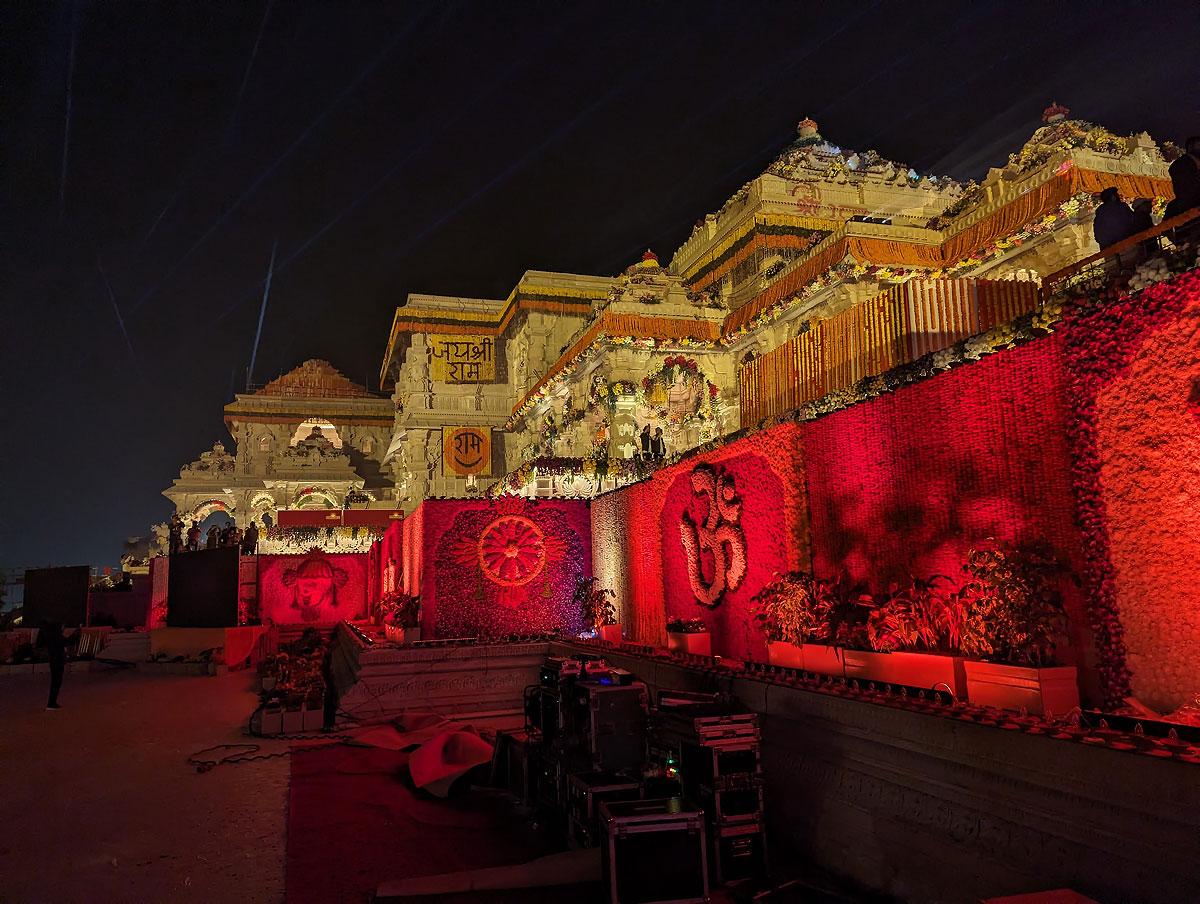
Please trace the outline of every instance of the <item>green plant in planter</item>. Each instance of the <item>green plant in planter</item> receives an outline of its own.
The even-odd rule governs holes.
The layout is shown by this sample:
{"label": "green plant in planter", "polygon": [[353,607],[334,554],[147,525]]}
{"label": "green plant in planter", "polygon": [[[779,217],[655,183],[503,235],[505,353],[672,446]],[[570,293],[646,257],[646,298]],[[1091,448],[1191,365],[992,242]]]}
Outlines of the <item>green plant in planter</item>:
{"label": "green plant in planter", "polygon": [[396,590],[386,596],[381,603],[381,609],[386,604],[386,614],[384,618],[384,623],[396,628],[407,629],[413,629],[420,626],[420,600],[419,596],[407,594],[400,590]]}
{"label": "green plant in planter", "polygon": [[951,582],[947,576],[935,575],[927,579],[920,579],[910,576],[906,585],[893,585],[884,601],[871,612],[867,620],[867,638],[872,650],[883,652],[902,650],[924,650],[934,652],[950,652],[957,649],[960,643],[963,614],[962,604],[950,590]]}
{"label": "green plant in planter", "polygon": [[809,642],[826,642],[830,640],[834,614],[840,602],[837,583],[817,578],[810,574],[798,571],[776,576],[752,597],[752,616],[769,642],[780,642],[798,645]]}
{"label": "green plant in planter", "polygon": [[666,626],[668,633],[685,633],[690,634],[707,632],[708,628],[703,619],[699,618],[687,619],[679,618],[675,618],[668,621]]}
{"label": "green plant in planter", "polygon": [[610,589],[599,587],[597,577],[582,577],[577,578],[572,600],[581,611],[584,626],[596,630],[603,626],[618,624],[617,612],[613,602],[616,594]]}
{"label": "green plant in planter", "polygon": [[955,597],[962,610],[960,649],[966,656],[1024,666],[1041,667],[1053,665],[1057,638],[1064,634],[1066,622],[1062,597],[1053,578],[1064,570],[1051,555],[1039,548],[997,545],[969,550],[964,568],[967,579]]}

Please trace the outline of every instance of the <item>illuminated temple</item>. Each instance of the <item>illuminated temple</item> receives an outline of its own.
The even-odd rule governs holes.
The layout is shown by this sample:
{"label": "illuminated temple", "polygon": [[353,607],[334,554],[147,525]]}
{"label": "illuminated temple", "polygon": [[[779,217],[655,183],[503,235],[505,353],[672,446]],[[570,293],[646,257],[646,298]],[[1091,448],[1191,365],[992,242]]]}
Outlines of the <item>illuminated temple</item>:
{"label": "illuminated temple", "polygon": [[[228,404],[223,415],[234,444],[205,450],[164,493],[188,523],[220,512],[263,531],[258,546],[230,559],[239,581],[227,620],[262,632],[320,627],[332,637],[339,713],[382,720],[417,705],[498,725],[530,718],[528,689],[545,657],[601,657],[663,691],[722,690],[763,718],[767,821],[784,842],[827,869],[906,900],[979,900],[988,889],[1027,890],[1046,877],[1123,900],[1173,901],[1194,873],[1200,728],[1200,342],[1195,211],[1161,222],[1173,192],[1168,167],[1180,150],[1142,135],[1118,136],[1053,104],[1027,142],[977,184],[923,173],[874,152],[840,147],[809,118],[765,171],[704,217],[668,259],[649,250],[614,277],[527,270],[504,299],[411,294],[394,311],[375,393],[315,359]],[[1157,225],[1101,253],[1092,234],[1099,193],[1114,187],[1125,201],[1148,199]],[[171,555],[153,572],[152,626],[166,631],[201,557]],[[1126,756],[1119,794],[1105,779]]]}

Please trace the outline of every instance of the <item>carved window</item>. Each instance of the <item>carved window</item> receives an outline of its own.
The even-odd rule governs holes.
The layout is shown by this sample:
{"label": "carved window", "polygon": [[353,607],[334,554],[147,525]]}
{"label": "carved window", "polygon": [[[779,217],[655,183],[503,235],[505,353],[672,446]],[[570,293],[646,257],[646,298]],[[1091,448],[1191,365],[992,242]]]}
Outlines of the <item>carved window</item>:
{"label": "carved window", "polygon": [[272,447],[272,439],[270,435],[261,435],[258,442],[260,452],[270,452]]}
{"label": "carved window", "polygon": [[362,450],[364,454],[371,455],[374,449],[373,437],[367,436],[362,443]]}

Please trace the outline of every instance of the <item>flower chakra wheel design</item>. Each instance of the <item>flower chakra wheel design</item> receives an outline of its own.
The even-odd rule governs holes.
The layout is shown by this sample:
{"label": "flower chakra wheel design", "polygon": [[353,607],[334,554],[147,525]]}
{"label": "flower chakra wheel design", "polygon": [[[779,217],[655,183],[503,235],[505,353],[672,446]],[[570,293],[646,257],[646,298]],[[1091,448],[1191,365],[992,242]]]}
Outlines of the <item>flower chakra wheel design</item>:
{"label": "flower chakra wheel design", "polygon": [[525,516],[506,515],[497,519],[485,528],[478,543],[479,562],[485,575],[493,582],[505,586],[513,587],[525,585],[542,572],[547,559],[545,538],[541,529]]}

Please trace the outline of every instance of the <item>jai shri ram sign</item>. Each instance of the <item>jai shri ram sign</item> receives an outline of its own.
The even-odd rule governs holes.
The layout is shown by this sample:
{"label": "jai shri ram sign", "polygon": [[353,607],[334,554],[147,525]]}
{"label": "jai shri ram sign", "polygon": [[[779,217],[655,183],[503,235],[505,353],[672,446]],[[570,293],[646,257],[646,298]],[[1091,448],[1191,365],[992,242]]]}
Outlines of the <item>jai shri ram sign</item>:
{"label": "jai shri ram sign", "polygon": [[443,455],[445,471],[449,474],[464,476],[473,475],[491,477],[491,427],[443,427]]}
{"label": "jai shri ram sign", "polygon": [[433,380],[451,383],[471,383],[494,382],[495,376],[494,340],[486,336],[464,336],[437,337],[432,340]]}

